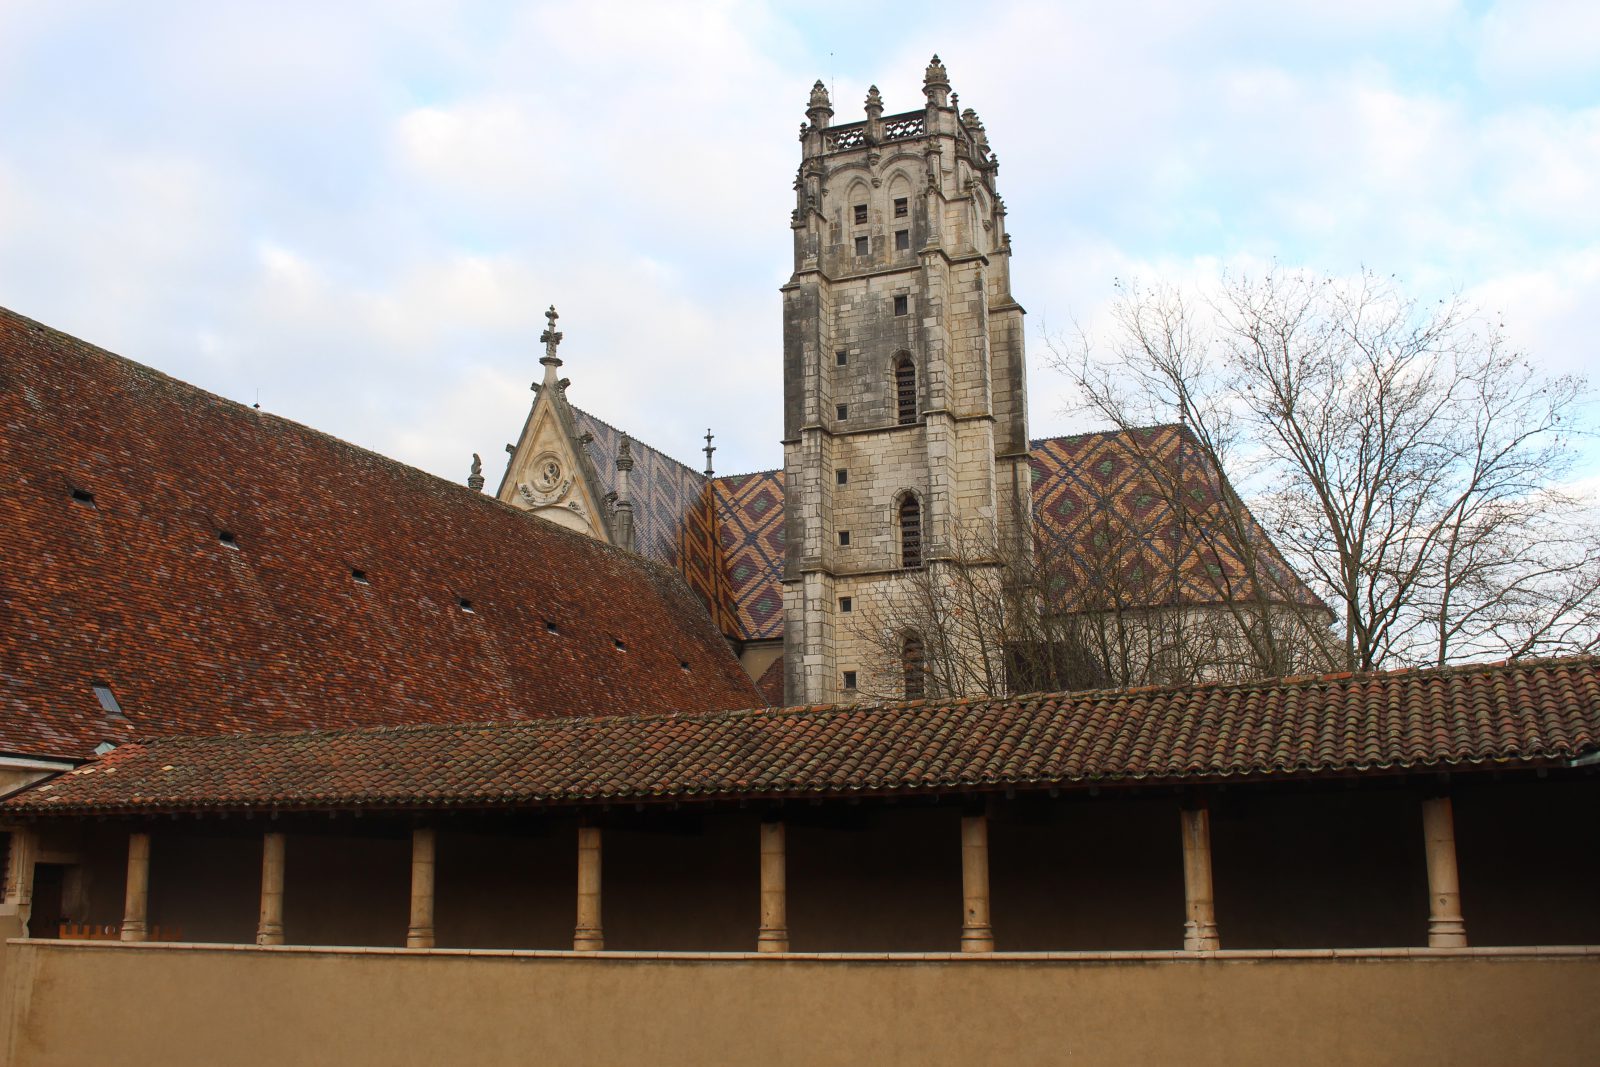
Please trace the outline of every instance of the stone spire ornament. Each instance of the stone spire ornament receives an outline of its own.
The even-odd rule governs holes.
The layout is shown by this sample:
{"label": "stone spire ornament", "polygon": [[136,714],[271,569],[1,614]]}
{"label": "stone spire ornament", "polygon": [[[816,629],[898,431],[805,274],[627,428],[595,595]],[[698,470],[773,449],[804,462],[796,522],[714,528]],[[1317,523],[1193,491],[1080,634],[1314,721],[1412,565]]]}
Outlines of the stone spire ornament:
{"label": "stone spire ornament", "polygon": [[546,352],[540,361],[542,365],[558,367],[562,366],[562,361],[557,355],[557,349],[563,337],[562,333],[556,330],[556,323],[559,315],[552,303],[545,314],[548,324],[547,329],[540,335],[540,340],[545,346]]}
{"label": "stone spire ornament", "polygon": [[823,82],[819,79],[815,83],[810,93],[807,114],[811,127],[819,130],[827,127],[831,118],[834,114],[828,92]]}
{"label": "stone spire ornament", "polygon": [[482,472],[482,462],[479,454],[473,452],[470,473],[466,483],[469,489],[478,492],[482,492],[485,484],[485,478]]}
{"label": "stone spire ornament", "polygon": [[634,551],[635,534],[633,509],[630,487],[630,474],[634,466],[629,437],[625,433],[621,438],[615,465],[617,475],[614,506],[615,510],[615,532],[618,546],[628,551]]}
{"label": "stone spire ornament", "polygon": [[712,444],[714,437],[709,427],[704,438],[706,445],[703,449],[706,459],[705,476],[709,479],[714,477],[714,472],[712,458],[713,453],[718,449]]}
{"label": "stone spire ornament", "polygon": [[[874,84],[869,90],[865,103],[866,120],[865,127],[866,139],[869,145],[877,146],[882,140],[882,115],[884,108],[881,94]],[[876,152],[869,153],[869,165],[875,166],[878,159]],[[881,178],[874,172],[872,181],[875,188],[880,184]]]}
{"label": "stone spire ornament", "polygon": [[884,109],[881,93],[876,85],[871,85],[865,101],[865,110],[869,119],[876,119],[881,117]]}
{"label": "stone spire ornament", "polygon": [[563,391],[568,383],[567,379],[558,378],[557,371],[564,363],[556,353],[564,334],[556,329],[556,323],[559,316],[552,303],[545,314],[548,325],[539,340],[545,345],[545,353],[539,361],[544,368],[543,381],[533,386],[535,393],[553,387]]}
{"label": "stone spire ornament", "polygon": [[951,89],[946,69],[936,53],[925,70],[924,89],[929,107],[947,107],[948,95]]}

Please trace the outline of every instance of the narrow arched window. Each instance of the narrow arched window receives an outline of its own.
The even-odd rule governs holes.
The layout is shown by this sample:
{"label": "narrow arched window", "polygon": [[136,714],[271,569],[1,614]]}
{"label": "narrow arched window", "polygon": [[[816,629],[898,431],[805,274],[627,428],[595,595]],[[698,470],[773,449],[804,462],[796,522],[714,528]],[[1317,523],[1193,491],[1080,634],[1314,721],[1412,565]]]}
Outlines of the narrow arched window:
{"label": "narrow arched window", "polygon": [[923,698],[925,694],[925,656],[923,640],[919,634],[913,632],[905,635],[902,647],[902,661],[905,699],[912,700]]}
{"label": "narrow arched window", "polygon": [[897,361],[895,367],[895,379],[897,402],[898,424],[903,425],[915,424],[917,420],[917,393],[915,365],[909,355],[902,355]]}
{"label": "narrow arched window", "polygon": [[899,516],[901,551],[901,566],[907,569],[914,569],[922,567],[922,527],[919,501],[915,495],[908,492],[903,496],[899,505]]}

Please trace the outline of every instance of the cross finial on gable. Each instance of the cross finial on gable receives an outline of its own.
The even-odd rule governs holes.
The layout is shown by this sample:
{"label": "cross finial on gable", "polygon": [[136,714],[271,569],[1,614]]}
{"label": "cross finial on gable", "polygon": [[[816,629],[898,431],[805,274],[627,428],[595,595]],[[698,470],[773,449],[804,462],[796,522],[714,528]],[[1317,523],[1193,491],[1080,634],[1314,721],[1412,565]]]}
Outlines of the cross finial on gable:
{"label": "cross finial on gable", "polygon": [[545,356],[541,358],[540,362],[548,366],[561,366],[561,361],[557,355],[557,349],[564,335],[554,327],[559,316],[552,304],[545,314],[548,324],[547,328],[541,335],[540,340],[545,344],[546,352]]}

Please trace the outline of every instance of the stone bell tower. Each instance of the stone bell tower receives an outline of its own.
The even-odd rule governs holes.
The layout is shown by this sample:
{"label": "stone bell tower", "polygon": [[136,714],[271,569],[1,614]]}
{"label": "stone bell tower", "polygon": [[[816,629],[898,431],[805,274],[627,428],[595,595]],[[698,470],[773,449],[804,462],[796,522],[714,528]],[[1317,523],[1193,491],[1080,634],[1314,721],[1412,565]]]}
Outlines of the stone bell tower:
{"label": "stone bell tower", "polygon": [[[866,96],[864,121],[834,126],[828,93],[819,80],[810,95],[793,213],[794,273],[783,289],[784,316],[786,557],[784,583],[786,697],[791,704],[920,694],[961,687],[923,673],[925,650],[942,643],[950,655],[999,659],[1002,649],[950,647],[951,636],[917,632],[894,607],[928,595],[931,585],[955,579],[1000,582],[1002,553],[1027,550],[1031,508],[1022,309],[1011,295],[1005,208],[996,190],[997,161],[975,112],[960,109],[937,55],[925,73],[923,107],[887,116],[877,86]],[[889,644],[904,641],[904,658],[884,655]],[[906,631],[884,637],[885,618]]]}

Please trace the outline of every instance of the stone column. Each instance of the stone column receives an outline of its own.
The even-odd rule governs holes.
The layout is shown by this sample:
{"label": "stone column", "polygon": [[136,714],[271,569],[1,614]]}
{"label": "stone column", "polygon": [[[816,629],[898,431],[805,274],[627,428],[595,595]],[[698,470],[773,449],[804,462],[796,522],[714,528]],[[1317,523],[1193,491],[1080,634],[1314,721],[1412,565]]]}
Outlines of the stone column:
{"label": "stone column", "polygon": [[284,943],[283,913],[283,895],[285,852],[285,835],[281,832],[266,832],[263,838],[263,857],[260,914],[256,941],[258,945],[280,945]]}
{"label": "stone column", "polygon": [[1434,948],[1463,948],[1468,944],[1461,908],[1451,800],[1446,796],[1428,798],[1423,801],[1423,820],[1430,899],[1430,915],[1428,929],[1428,945]]}
{"label": "stone column", "polygon": [[407,947],[414,949],[434,948],[434,898],[436,843],[436,831],[432,828],[418,827],[413,830],[412,845],[410,920],[407,935]]}
{"label": "stone column", "polygon": [[605,947],[601,915],[601,835],[599,826],[579,826],[578,835],[577,917],[574,940],[574,951],[600,951]]}
{"label": "stone column", "polygon": [[147,921],[150,838],[148,832],[134,832],[129,835],[127,872],[125,898],[125,910],[120,936],[123,941],[142,942],[148,939]]}
{"label": "stone column", "polygon": [[1184,947],[1186,951],[1216,950],[1221,946],[1215,919],[1208,809],[1202,803],[1182,809],[1181,816],[1186,909]]}
{"label": "stone column", "polygon": [[986,814],[963,815],[961,827],[964,921],[961,937],[961,952],[993,952],[994,944],[990,915],[988,846]]}
{"label": "stone column", "polygon": [[760,926],[758,934],[758,952],[787,952],[789,948],[786,900],[786,837],[785,824],[780,821],[763,821],[760,825]]}
{"label": "stone column", "polygon": [[8,868],[5,874],[5,900],[10,904],[14,904],[23,936],[34,936],[28,928],[31,912],[35,858],[37,854],[37,836],[34,830],[20,827],[12,830]]}

